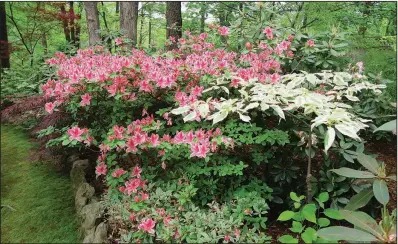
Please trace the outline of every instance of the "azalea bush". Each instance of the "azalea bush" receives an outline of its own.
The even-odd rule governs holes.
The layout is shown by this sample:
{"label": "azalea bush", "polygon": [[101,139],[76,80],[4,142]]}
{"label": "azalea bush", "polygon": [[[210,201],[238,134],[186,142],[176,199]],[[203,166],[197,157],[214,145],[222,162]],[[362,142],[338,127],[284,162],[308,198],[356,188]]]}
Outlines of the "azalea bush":
{"label": "azalea bush", "polygon": [[[113,238],[128,242],[149,242],[154,240],[186,242],[263,242],[270,239],[264,233],[270,204],[282,204],[287,192],[271,178],[271,167],[294,158],[297,167],[301,161],[306,167],[298,167],[307,193],[307,199],[312,199],[313,189],[311,162],[316,154],[337,154],[339,161],[333,167],[344,166],[356,157],[351,149],[362,152],[364,147],[359,133],[368,127],[370,121],[355,114],[353,106],[359,102],[359,94],[366,90],[377,96],[385,86],[373,82],[361,73],[360,68],[341,72],[324,71],[315,73],[285,73],[282,60],[295,58],[292,48],[293,35],[277,32],[271,27],[264,28],[259,42],[246,44],[247,52],[235,53],[225,43],[231,31],[226,27],[212,26],[212,32],[195,36],[188,32],[179,40],[169,39],[167,45],[177,44],[178,49],[167,52],[159,49],[148,51],[134,49],[130,51],[122,39],[117,39],[118,53],[112,55],[101,46],[77,51],[77,55],[69,57],[60,52],[46,62],[56,69],[57,79],[50,80],[42,86],[43,95],[53,100],[44,106],[47,113],[70,114],[70,124],[64,127],[56,126],[40,131],[41,135],[56,134],[60,136],[49,141],[48,146],[59,145],[80,148],[93,153],[97,157],[96,176],[108,186],[105,195],[110,214],[109,221],[120,227]],[[309,50],[317,48],[318,42],[308,39],[304,48]],[[351,146],[342,146],[341,141],[351,143]]]}

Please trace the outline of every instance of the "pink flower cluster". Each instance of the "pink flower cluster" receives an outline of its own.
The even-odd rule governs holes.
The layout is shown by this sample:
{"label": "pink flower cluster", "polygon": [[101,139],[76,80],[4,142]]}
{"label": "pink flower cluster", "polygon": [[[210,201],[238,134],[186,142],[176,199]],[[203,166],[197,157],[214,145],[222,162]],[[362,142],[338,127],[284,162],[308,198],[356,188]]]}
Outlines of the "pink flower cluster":
{"label": "pink flower cluster", "polygon": [[82,136],[85,136],[86,140],[85,138],[84,142],[86,145],[90,145],[94,140],[94,138],[89,135],[88,130],[87,128],[80,129],[78,126],[71,127],[73,128],[68,129],[67,133],[69,136],[69,140],[76,140],[81,142],[83,140]]}
{"label": "pink flower cluster", "polygon": [[[90,105],[93,94],[87,92],[87,83],[97,84],[112,96],[120,94],[124,100],[136,100],[136,94],[149,93],[157,94],[163,89],[170,89],[178,93],[175,98],[181,103],[195,100],[195,96],[199,96],[204,87],[198,85],[204,75],[219,76],[225,72],[234,73],[245,81],[254,78],[258,78],[260,82],[277,82],[275,73],[280,73],[280,64],[275,57],[283,55],[294,56],[289,46],[294,37],[289,36],[288,41],[282,41],[274,47],[263,42],[259,44],[260,52],[250,52],[246,54],[239,54],[221,49],[215,49],[213,43],[205,42],[208,36],[205,32],[196,37],[186,31],[186,37],[179,40],[179,48],[173,51],[174,55],[153,57],[140,50],[133,49],[130,56],[113,55],[103,52],[103,48],[99,47],[85,50],[79,50],[76,56],[68,57],[62,53],[58,53],[46,62],[50,65],[57,66],[58,81],[50,80],[41,87],[45,97],[55,97],[55,102],[47,103],[45,108],[48,113],[52,113],[55,108],[68,100],[69,96],[76,93],[81,97],[80,106],[84,107]],[[269,40],[274,39],[273,29],[268,27],[263,30]],[[217,27],[220,35],[228,35],[230,30],[226,27]],[[184,96],[182,92],[187,92],[191,90],[191,96]],[[253,50],[252,43],[246,45],[249,50]],[[236,81],[230,84],[236,87],[240,84]]]}

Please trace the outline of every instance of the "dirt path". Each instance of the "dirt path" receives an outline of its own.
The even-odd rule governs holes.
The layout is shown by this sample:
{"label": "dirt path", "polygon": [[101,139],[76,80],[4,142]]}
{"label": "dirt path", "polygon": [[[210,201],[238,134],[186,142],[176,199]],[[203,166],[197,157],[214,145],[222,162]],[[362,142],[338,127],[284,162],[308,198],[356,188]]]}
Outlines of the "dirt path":
{"label": "dirt path", "polygon": [[45,165],[34,163],[28,160],[29,150],[33,145],[28,141],[28,137],[21,131],[13,127],[1,125],[1,204],[12,207],[2,207],[1,212],[1,237],[2,243],[16,242],[43,243],[74,243],[78,242],[78,233],[74,210],[74,203],[70,180],[67,176],[63,176],[59,174],[54,170]]}

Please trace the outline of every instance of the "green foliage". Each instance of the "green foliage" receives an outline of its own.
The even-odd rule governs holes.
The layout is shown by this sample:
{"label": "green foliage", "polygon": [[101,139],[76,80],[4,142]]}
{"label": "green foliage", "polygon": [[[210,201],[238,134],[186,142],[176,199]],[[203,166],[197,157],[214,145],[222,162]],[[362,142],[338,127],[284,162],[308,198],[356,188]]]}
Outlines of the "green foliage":
{"label": "green foliage", "polygon": [[396,243],[396,210],[390,215],[385,207],[381,210],[382,214],[382,220],[378,223],[371,217],[365,213],[357,211],[357,212],[345,210],[340,210],[340,214],[342,215],[344,219],[355,226],[355,229],[346,227],[336,226],[329,227],[321,229],[317,232],[317,235],[330,241],[338,241],[342,240],[349,241],[375,242],[388,243]]}
{"label": "green foliage", "polygon": [[[391,180],[396,180],[396,175],[388,175],[387,177],[384,163],[379,164],[376,159],[375,159],[370,156],[360,153],[357,158],[358,162],[369,171],[354,170],[349,168],[344,167],[337,169],[329,170],[335,173],[341,175],[345,177],[361,179],[369,179],[373,184],[373,194],[375,197],[381,204],[386,205],[389,200],[389,192],[387,186],[386,181]],[[351,209],[356,209],[361,207],[366,204],[364,200],[359,200],[357,195],[356,197],[351,199],[351,203],[348,203]],[[366,199],[370,196],[367,195],[361,196]],[[355,206],[354,202],[359,205]]]}
{"label": "green foliage", "polygon": [[320,193],[316,200],[318,204],[312,203],[303,204],[302,202],[306,198],[303,196],[297,196],[297,194],[291,191],[290,196],[294,203],[294,208],[297,212],[292,211],[288,210],[281,213],[278,218],[279,221],[287,221],[292,220],[292,226],[289,230],[294,233],[294,236],[290,235],[283,235],[277,240],[283,243],[299,243],[299,237],[306,243],[328,243],[324,238],[319,238],[317,235],[317,231],[319,228],[326,227],[330,225],[330,219],[323,217],[319,217],[322,209],[327,217],[335,217],[327,212],[334,211],[331,209],[325,209],[324,205],[329,199],[329,194],[325,192]]}

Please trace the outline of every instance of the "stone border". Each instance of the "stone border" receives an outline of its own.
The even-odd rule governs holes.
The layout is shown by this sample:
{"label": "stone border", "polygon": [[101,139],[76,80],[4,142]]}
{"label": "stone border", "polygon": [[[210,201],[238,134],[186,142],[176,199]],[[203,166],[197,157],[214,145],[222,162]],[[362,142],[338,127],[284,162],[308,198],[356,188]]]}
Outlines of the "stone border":
{"label": "stone border", "polygon": [[79,219],[80,225],[79,231],[81,240],[85,243],[108,243],[107,237],[108,225],[103,219],[105,209],[103,203],[98,198],[94,196],[96,190],[86,180],[86,174],[89,167],[89,159],[79,160],[74,161],[70,174],[75,200],[75,207],[77,215]]}

